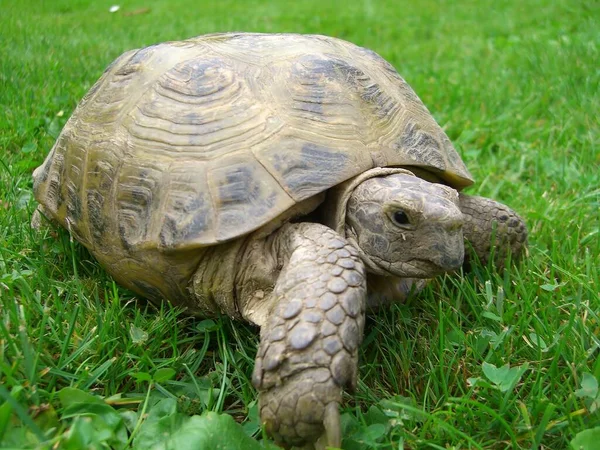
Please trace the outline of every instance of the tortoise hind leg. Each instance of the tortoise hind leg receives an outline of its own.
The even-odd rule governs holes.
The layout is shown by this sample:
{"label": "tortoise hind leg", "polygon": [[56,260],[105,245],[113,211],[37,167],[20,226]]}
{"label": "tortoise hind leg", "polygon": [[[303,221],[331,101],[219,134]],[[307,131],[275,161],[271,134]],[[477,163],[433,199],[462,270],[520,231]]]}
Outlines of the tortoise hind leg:
{"label": "tortoise hind leg", "polygon": [[274,249],[285,261],[272,293],[273,307],[261,329],[261,341],[252,378],[254,386],[259,390],[259,404],[261,420],[276,441],[285,445],[300,446],[324,439],[329,446],[340,447],[341,435],[338,406],[341,401],[342,388],[356,388],[358,347],[362,339],[364,324],[366,289],[365,271],[355,249],[333,230],[319,224],[301,223],[286,225],[276,232]]}
{"label": "tortoise hind leg", "polygon": [[32,215],[30,224],[32,228],[36,230],[41,231],[50,224],[58,225],[56,221],[52,219],[50,213],[46,211],[44,206],[39,203],[37,207]]}
{"label": "tortoise hind leg", "polygon": [[527,241],[527,230],[525,222],[517,213],[503,204],[487,198],[460,194],[459,205],[465,219],[463,230],[464,236],[467,241],[464,266],[468,269],[476,258],[486,266],[491,258],[496,268],[503,269],[509,254],[514,258],[518,258],[524,253]]}

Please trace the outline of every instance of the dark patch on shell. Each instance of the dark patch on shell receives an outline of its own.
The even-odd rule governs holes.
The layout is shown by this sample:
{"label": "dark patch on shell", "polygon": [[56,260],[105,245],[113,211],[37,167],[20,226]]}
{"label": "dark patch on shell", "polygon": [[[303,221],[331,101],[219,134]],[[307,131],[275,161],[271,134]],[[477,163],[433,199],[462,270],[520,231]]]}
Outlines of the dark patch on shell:
{"label": "dark patch on shell", "polygon": [[[212,95],[225,89],[232,84],[234,78],[232,71],[223,59],[207,59],[204,57],[198,57],[200,58],[187,60],[179,64],[169,71],[168,75],[161,80],[161,85],[173,91],[186,95],[198,98]],[[206,118],[201,115],[196,115],[193,119],[201,118],[206,123]],[[202,124],[197,122],[191,122],[193,123]]]}
{"label": "dark patch on shell", "polygon": [[50,208],[54,207],[54,212],[58,211],[64,202],[65,200],[61,184],[64,180],[66,169],[64,154],[59,152],[55,151],[53,156],[51,165],[48,169],[48,174],[49,178],[48,185],[47,197]]}
{"label": "dark patch on shell", "polygon": [[53,158],[49,157],[48,157],[43,164],[43,165],[39,170],[36,177],[34,177],[34,190],[38,190],[37,189],[40,183],[44,183],[47,181],[48,177],[49,168],[50,168],[52,164]]}
{"label": "dark patch on shell", "polygon": [[73,222],[77,223],[81,220],[82,210],[82,203],[77,191],[75,187],[69,182],[67,190],[69,201],[67,205],[68,216]]}
{"label": "dark patch on shell", "polygon": [[139,66],[143,64],[146,60],[150,58],[152,54],[161,44],[156,44],[140,49],[133,54],[125,64],[121,67],[113,74],[116,76],[124,76],[129,75],[139,70]]}
{"label": "dark patch on shell", "polygon": [[106,229],[106,222],[104,212],[103,213],[104,198],[100,192],[94,190],[92,191],[88,191],[87,196],[87,211],[89,219],[89,224],[92,236],[93,236],[97,243],[102,239]]}
{"label": "dark patch on shell", "polygon": [[274,155],[274,167],[282,176],[287,186],[292,192],[295,198],[303,199],[320,192],[334,185],[338,180],[338,172],[349,164],[349,156],[338,151],[312,143],[303,143],[299,153],[284,151]]}
{"label": "dark patch on shell", "polygon": [[432,136],[428,133],[424,131],[414,122],[409,122],[405,127],[396,148],[405,152],[409,155],[416,161],[421,161],[441,170],[445,170],[445,163],[442,156],[439,142]]}
{"label": "dark patch on shell", "polygon": [[162,246],[167,247],[171,247],[176,242],[183,242],[196,236],[201,234],[209,228],[210,222],[206,209],[200,209],[194,214],[188,222],[184,225],[174,217],[169,215],[165,217],[159,236]]}
{"label": "dark patch on shell", "polygon": [[133,203],[142,205],[147,208],[147,196],[145,191],[143,188],[135,187],[130,191],[131,200],[132,198],[133,202]]}
{"label": "dark patch on shell", "polygon": [[263,217],[275,204],[277,195],[275,191],[267,192],[262,193],[260,180],[255,179],[254,175],[254,171],[246,167],[237,166],[235,169],[226,174],[224,182],[219,185],[219,198],[221,201],[221,205],[220,209],[221,213],[220,223],[230,229],[240,226],[248,220],[247,214],[250,207],[251,212],[254,217]]}
{"label": "dark patch on shell", "polygon": [[156,287],[145,281],[141,280],[133,280],[132,282],[135,287],[136,292],[137,292],[144,297],[149,299],[155,302],[161,301],[164,297],[159,288]]}
{"label": "dark patch on shell", "polygon": [[[304,71],[301,75],[305,78],[310,78],[314,84],[310,90],[315,99],[314,112],[321,113],[322,109],[319,105],[327,95],[323,81],[316,83],[319,78],[324,78],[348,87],[350,91],[358,93],[362,101],[369,104],[375,114],[380,118],[384,118],[397,106],[397,102],[383,91],[378,83],[369,75],[355,65],[331,55],[324,59],[317,59],[311,56],[301,60]],[[377,55],[379,64],[384,60]],[[304,105],[305,110],[308,105]],[[395,71],[392,66],[391,70]]]}
{"label": "dark patch on shell", "polygon": [[131,250],[132,247],[127,236],[127,231],[124,225],[125,224],[119,223],[118,230],[120,240],[123,246],[126,250]]}

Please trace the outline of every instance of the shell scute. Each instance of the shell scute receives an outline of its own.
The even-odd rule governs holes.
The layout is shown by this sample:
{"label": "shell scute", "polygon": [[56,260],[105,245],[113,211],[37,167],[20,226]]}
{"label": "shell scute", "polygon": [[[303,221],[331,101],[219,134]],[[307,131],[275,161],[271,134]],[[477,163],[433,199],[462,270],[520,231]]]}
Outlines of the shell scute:
{"label": "shell scute", "polygon": [[259,138],[264,131],[267,113],[243,79],[224,63],[213,59],[204,60],[197,58],[190,61],[181,62],[163,75],[157,81],[140,99],[123,123],[136,147],[152,152],[170,154],[172,158],[181,158],[184,153],[193,159],[207,160],[225,154],[229,145],[239,148],[242,142]]}
{"label": "shell scute", "polygon": [[284,211],[292,206],[294,202],[265,168],[254,156],[251,152],[228,155],[214,162],[209,171],[209,185],[217,218],[215,226],[217,241],[225,241],[238,236],[240,229],[255,229],[267,223],[271,218],[272,211]]}
{"label": "shell scute", "polygon": [[123,164],[120,169],[116,199],[118,228],[121,241],[127,249],[146,241],[151,231],[154,220],[153,213],[156,207],[160,202],[160,197],[163,190],[163,183],[164,173],[156,168],[146,167],[141,168],[136,164]]}
{"label": "shell scute", "polygon": [[184,163],[174,164],[170,172],[170,179],[169,188],[165,196],[164,208],[165,212],[159,233],[160,244],[161,248],[176,248],[178,243],[185,242],[195,239],[209,240],[214,238],[215,218],[212,201],[206,178],[206,162],[198,161],[191,161]]}
{"label": "shell scute", "polygon": [[446,170],[446,164],[442,152],[441,143],[425,130],[420,129],[417,123],[413,122],[408,122],[404,128],[399,140],[396,144],[398,150],[403,150],[407,157],[412,160],[412,163],[421,166],[429,166],[440,171]]}
{"label": "shell scute", "polygon": [[300,201],[317,194],[336,184],[338,179],[343,177],[350,178],[359,170],[358,161],[354,158],[352,153],[345,152],[341,149],[309,142],[304,139],[289,136],[272,141],[272,145],[254,151],[262,163],[277,180],[286,192],[296,201]]}

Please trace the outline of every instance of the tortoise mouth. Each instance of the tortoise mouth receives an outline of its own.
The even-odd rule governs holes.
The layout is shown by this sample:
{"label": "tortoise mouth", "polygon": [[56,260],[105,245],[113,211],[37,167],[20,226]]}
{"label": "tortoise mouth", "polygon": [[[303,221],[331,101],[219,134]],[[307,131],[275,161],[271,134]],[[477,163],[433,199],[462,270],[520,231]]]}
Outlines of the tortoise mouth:
{"label": "tortoise mouth", "polygon": [[443,274],[452,270],[452,268],[445,267],[428,259],[422,258],[414,258],[404,261],[391,262],[377,258],[369,258],[363,254],[362,260],[366,264],[368,272],[383,276],[388,276],[404,278],[416,278],[425,279],[434,277]]}
{"label": "tortoise mouth", "polygon": [[464,254],[460,253],[453,257],[449,256],[441,258],[440,261],[433,261],[429,259],[418,258],[414,260],[418,263],[418,268],[424,271],[426,271],[435,275],[439,275],[445,273],[452,272],[458,269],[462,266],[464,259]]}
{"label": "tortoise mouth", "polygon": [[417,258],[411,261],[411,265],[417,269],[418,271],[422,271],[426,276],[431,276],[440,275],[452,269],[447,268],[449,267],[442,266],[428,259],[422,258]]}
{"label": "tortoise mouth", "polygon": [[460,266],[460,264],[442,265],[428,259],[422,258],[413,258],[413,259],[395,264],[391,264],[387,267],[379,265],[379,267],[389,275],[405,278],[405,277],[427,279],[453,271]]}
{"label": "tortoise mouth", "polygon": [[428,278],[443,274],[449,270],[449,269],[442,266],[428,259],[422,258],[416,258],[409,261],[404,264],[406,272],[409,273],[405,276],[417,277],[422,278]]}
{"label": "tortoise mouth", "polygon": [[375,261],[367,260],[367,266],[369,271],[378,275],[405,278],[417,278],[424,279],[431,278],[449,271],[449,269],[443,267],[429,260],[421,258],[415,258],[408,261],[403,261],[392,263],[385,261]]}

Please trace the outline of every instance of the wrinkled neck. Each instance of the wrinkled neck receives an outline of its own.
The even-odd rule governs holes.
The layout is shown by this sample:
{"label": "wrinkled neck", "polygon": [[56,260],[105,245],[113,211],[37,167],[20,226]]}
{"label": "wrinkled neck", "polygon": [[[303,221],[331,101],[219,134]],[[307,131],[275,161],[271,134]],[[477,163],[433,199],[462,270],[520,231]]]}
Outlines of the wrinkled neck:
{"label": "wrinkled neck", "polygon": [[366,253],[362,249],[358,243],[357,235],[353,228],[346,223],[345,228],[344,236],[350,243],[358,252],[361,259],[365,265],[368,273],[387,277],[388,276],[394,276],[392,273],[384,269],[378,264]]}

